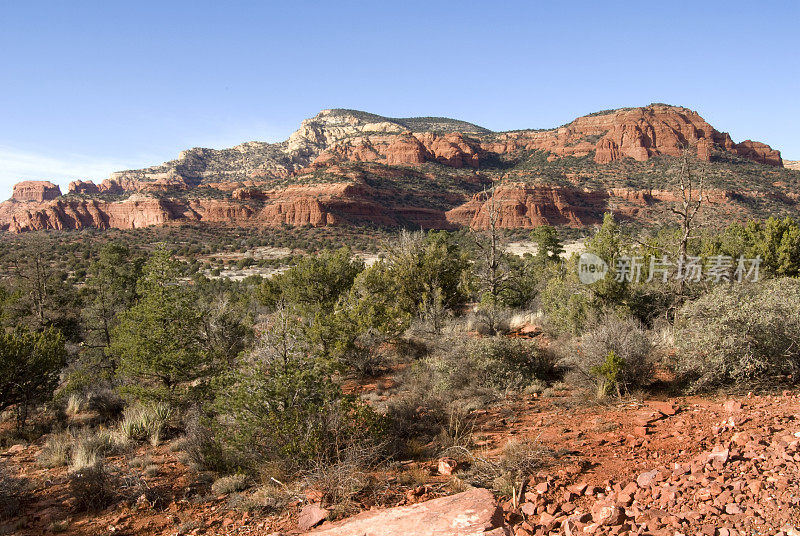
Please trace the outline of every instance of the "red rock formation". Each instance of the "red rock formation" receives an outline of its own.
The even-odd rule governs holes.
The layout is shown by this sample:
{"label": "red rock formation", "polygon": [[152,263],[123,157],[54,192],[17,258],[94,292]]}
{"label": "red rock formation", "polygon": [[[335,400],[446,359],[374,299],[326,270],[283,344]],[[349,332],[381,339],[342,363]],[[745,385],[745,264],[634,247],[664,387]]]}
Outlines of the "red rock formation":
{"label": "red rock formation", "polygon": [[[780,153],[764,144],[748,140],[735,145],[727,133],[718,132],[693,110],[657,104],[641,108],[623,109],[584,116],[556,129],[492,133],[474,125],[440,118],[393,119],[345,110],[328,110],[307,121],[284,143],[250,142],[224,150],[195,148],[184,152],[175,160],[145,169],[117,172],[97,186],[88,180],[71,182],[69,191],[87,199],[57,199],[61,192],[53,183],[29,181],[15,185],[13,199],[0,205],[0,227],[16,232],[36,229],[129,228],[173,222],[210,221],[230,224],[291,225],[319,226],[365,222],[385,226],[409,225],[427,228],[447,228],[461,225],[485,227],[488,207],[480,195],[470,199],[468,194],[490,181],[507,181],[496,192],[501,227],[533,227],[542,223],[577,226],[595,223],[610,205],[624,215],[634,216],[657,202],[675,200],[672,192],[613,188],[626,166],[615,166],[608,171],[588,165],[585,177],[580,163],[564,167],[569,187],[538,185],[544,182],[532,167],[520,165],[505,173],[493,165],[486,172],[437,169],[431,162],[450,168],[478,169],[484,162],[513,161],[531,151],[542,151],[547,160],[593,155],[596,163],[605,164],[629,157],[640,162],[659,155],[678,156],[686,144],[696,145],[698,158],[709,162],[714,154],[726,150],[766,165],[783,166]],[[795,183],[782,175],[769,180],[776,192],[751,192],[747,195],[792,207],[800,194],[791,190]],[[707,192],[706,201],[722,205],[742,196],[740,191]],[[131,194],[138,194],[115,203],[90,197],[94,194]],[[192,188],[192,196],[169,193]],[[214,195],[204,195],[203,188],[214,189]],[[277,188],[288,180],[299,184]],[[220,201],[220,191],[231,194]]]}
{"label": "red rock formation", "polygon": [[[53,229],[114,228],[129,229],[175,222],[209,222],[233,225],[254,224],[268,226],[278,226],[284,224],[322,226],[343,223],[373,223],[379,225],[395,226],[407,219],[408,214],[383,205],[371,198],[373,192],[366,186],[349,183],[305,186],[293,186],[263,193],[263,208],[255,208],[236,200],[197,199],[189,201],[156,198],[134,195],[123,201],[110,201],[74,199],[22,204],[14,200],[0,203],[0,228],[16,233],[27,231]],[[422,211],[424,221],[414,223],[427,227],[444,222],[443,213],[433,216]]]}
{"label": "red rock formation", "polygon": [[727,133],[717,131],[694,111],[684,108],[665,105],[651,105],[643,108],[624,109],[581,117],[558,129],[539,131],[518,131],[500,134],[481,142],[481,146],[485,151],[500,154],[510,153],[520,149],[546,151],[558,156],[584,156],[595,150],[595,162],[603,164],[629,157],[641,162],[659,155],[678,156],[685,145],[697,145],[698,156],[708,162],[713,147],[734,152],[762,163],[781,166],[780,153],[766,145],[755,142],[744,142],[736,146]]}
{"label": "red rock formation", "polygon": [[246,187],[242,187],[236,189],[231,192],[231,198],[239,200],[263,200],[267,198],[266,194],[262,190],[258,188]]}
{"label": "red rock formation", "polygon": [[[583,226],[599,222],[607,203],[608,196],[606,192],[588,191],[548,186],[534,186],[523,184],[505,184],[495,189],[494,200],[498,213],[497,226],[504,228],[532,228],[543,224],[556,225]],[[473,228],[485,228],[489,225],[490,205],[484,194],[480,192],[469,202],[446,213],[447,220],[452,223]]]}
{"label": "red rock formation", "polygon": [[734,150],[740,155],[760,163],[779,167],[783,167],[783,163],[780,151],[772,149],[770,146],[763,143],[750,140],[747,140],[735,145]]}
{"label": "red rock formation", "polygon": [[371,222],[378,225],[396,226],[399,222],[390,209],[372,199],[373,192],[369,187],[350,183],[331,184],[307,186],[290,186],[284,189],[266,193],[268,200],[258,216],[259,223],[274,226],[282,224],[322,226],[343,223]]}
{"label": "red rock formation", "polygon": [[428,162],[437,162],[454,168],[471,167],[478,167],[482,151],[477,143],[467,141],[461,133],[438,134],[430,133],[412,133],[407,131],[397,134],[389,135],[383,134],[358,137],[339,142],[320,154],[314,161],[316,167],[338,161],[370,161],[384,163],[390,165],[416,165]]}
{"label": "red rock formation", "polygon": [[23,181],[14,185],[11,199],[18,201],[31,201],[40,202],[54,199],[61,196],[61,192],[59,186],[48,181]]}
{"label": "red rock formation", "polygon": [[95,194],[100,193],[100,188],[91,180],[87,181],[77,180],[69,183],[68,190],[69,193],[78,194]]}

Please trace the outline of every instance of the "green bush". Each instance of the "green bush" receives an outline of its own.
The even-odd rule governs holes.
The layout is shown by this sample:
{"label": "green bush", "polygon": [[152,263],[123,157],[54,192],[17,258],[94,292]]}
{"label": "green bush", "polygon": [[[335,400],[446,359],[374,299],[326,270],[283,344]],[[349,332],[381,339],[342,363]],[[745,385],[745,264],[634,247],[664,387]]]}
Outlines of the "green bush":
{"label": "green bush", "polygon": [[40,332],[21,330],[10,333],[0,333],[0,412],[14,405],[18,429],[25,425],[30,407],[51,397],[59,381],[59,373],[64,366],[67,355],[63,336],[52,327]]}
{"label": "green bush", "polygon": [[616,391],[617,396],[621,396],[620,379],[626,367],[625,359],[620,358],[613,350],[608,353],[604,362],[600,365],[591,368],[591,373],[598,377],[599,381],[598,388],[598,397],[606,397]]}
{"label": "green bush", "polygon": [[719,286],[701,298],[685,305],[676,317],[675,340],[679,350],[676,360],[677,371],[693,390],[698,390],[728,385],[743,388],[769,385],[784,381],[798,382],[800,370],[800,279],[783,278],[748,284]]}
{"label": "green bush", "polygon": [[134,399],[162,401],[178,404],[185,403],[204,386],[202,380],[214,375],[216,364],[210,355],[204,316],[198,305],[198,297],[189,287],[179,284],[177,263],[165,249],[159,249],[151,255],[136,286],[141,296],[139,302],[119,315],[118,322],[111,331],[110,352],[119,362],[118,375],[125,381],[122,389]]}
{"label": "green bush", "polygon": [[370,408],[353,397],[345,396],[335,379],[334,362],[312,355],[308,350],[308,344],[294,323],[278,321],[268,328],[256,349],[242,359],[237,368],[221,380],[215,406],[219,417],[213,422],[217,441],[234,459],[234,463],[250,469],[265,463],[278,463],[288,473],[295,473],[323,460],[336,458],[340,451],[353,443],[374,441],[381,432],[381,420]]}
{"label": "green bush", "polygon": [[592,307],[590,291],[586,285],[581,284],[578,278],[578,270],[577,259],[574,255],[565,263],[563,268],[558,266],[550,267],[545,276],[546,282],[540,297],[541,306],[545,314],[545,327],[551,332],[559,334],[579,335],[595,313]]}

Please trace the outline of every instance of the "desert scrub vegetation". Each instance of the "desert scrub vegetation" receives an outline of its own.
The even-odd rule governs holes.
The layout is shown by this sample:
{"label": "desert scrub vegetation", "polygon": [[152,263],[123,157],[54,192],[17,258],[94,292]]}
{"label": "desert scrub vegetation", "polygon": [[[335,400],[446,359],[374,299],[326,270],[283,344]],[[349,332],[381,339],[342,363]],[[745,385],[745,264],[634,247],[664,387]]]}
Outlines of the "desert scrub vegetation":
{"label": "desert scrub vegetation", "polygon": [[680,349],[675,360],[676,369],[684,381],[690,385],[692,390],[703,390],[727,385],[743,389],[781,383],[796,383],[800,371],[800,281],[792,278],[779,278],[745,286],[723,285],[683,307],[676,318],[675,338]]}
{"label": "desert scrub vegetation", "polygon": [[[400,378],[400,390],[389,403],[387,409],[392,439],[400,451],[412,454],[420,444],[434,443],[434,451],[456,446],[466,446],[471,440],[472,423],[469,414],[473,410],[485,407],[503,398],[512,392],[521,393],[532,386],[538,387],[556,379],[560,375],[554,356],[546,350],[539,347],[537,341],[508,339],[501,336],[473,339],[453,337],[440,340],[430,354],[413,363]],[[430,448],[424,448],[421,452],[430,452]]]}
{"label": "desert scrub vegetation", "polygon": [[467,470],[458,476],[459,480],[470,485],[492,489],[504,496],[511,498],[519,496],[525,484],[534,473],[553,461],[554,453],[542,446],[536,439],[522,439],[512,438],[505,443],[498,457],[491,457],[484,451],[478,451],[461,447],[452,448],[448,451],[467,465]]}
{"label": "desert scrub vegetation", "polygon": [[441,350],[422,360],[418,365],[418,375],[427,377],[431,383],[431,388],[440,392],[461,393],[465,399],[472,394],[484,393],[490,396],[503,396],[510,391],[522,391],[533,382],[553,380],[556,375],[555,359],[549,352],[539,347],[537,341],[510,339],[500,336],[464,340],[459,338],[449,339]]}
{"label": "desert scrub vegetation", "polygon": [[214,481],[211,488],[213,493],[217,495],[225,495],[245,490],[249,485],[249,478],[243,474],[234,474],[232,475],[224,476]]}
{"label": "desert scrub vegetation", "polygon": [[75,506],[77,510],[94,511],[102,510],[114,501],[114,483],[106,468],[102,462],[97,462],[91,465],[85,466],[71,474],[69,484],[70,491],[75,500]]}
{"label": "desert scrub vegetation", "polygon": [[297,335],[294,325],[278,321],[264,336],[264,342],[242,360],[237,368],[223,378],[215,403],[217,417],[212,424],[216,439],[233,464],[253,468],[267,462],[280,463],[284,473],[296,474],[318,460],[335,459],[341,450],[355,442],[377,440],[381,432],[381,419],[373,410],[355,397],[344,395],[335,381],[335,366],[333,362],[314,355]]}
{"label": "desert scrub vegetation", "polygon": [[580,375],[585,379],[596,384],[598,395],[602,397],[612,394],[620,396],[651,381],[653,364],[652,355],[653,347],[651,336],[637,319],[619,313],[609,312],[600,317],[576,342],[576,347],[562,365],[572,371],[573,376]]}
{"label": "desert scrub vegetation", "polygon": [[30,491],[30,482],[24,478],[20,478],[11,474],[4,462],[0,462],[0,522],[9,519],[18,514],[22,501],[26,498],[26,494]]}

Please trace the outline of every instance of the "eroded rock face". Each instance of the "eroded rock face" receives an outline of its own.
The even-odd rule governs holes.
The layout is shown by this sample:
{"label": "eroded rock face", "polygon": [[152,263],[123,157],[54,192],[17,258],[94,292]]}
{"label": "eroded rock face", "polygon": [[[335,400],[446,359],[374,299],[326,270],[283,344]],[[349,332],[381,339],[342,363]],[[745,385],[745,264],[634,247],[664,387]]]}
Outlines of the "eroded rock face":
{"label": "eroded rock face", "polygon": [[481,145],[486,151],[502,154],[521,149],[546,151],[559,157],[568,156],[584,156],[595,150],[594,162],[605,164],[628,157],[638,161],[645,161],[654,156],[665,155],[678,156],[685,145],[696,146],[698,157],[706,161],[710,160],[713,147],[733,152],[766,164],[781,166],[780,153],[763,144],[755,142],[743,142],[746,146],[735,145],[727,133],[717,131],[698,114],[686,108],[664,105],[651,105],[646,107],[610,111],[581,117],[566,125],[557,129],[542,131],[521,131],[505,133]]}
{"label": "eroded rock face", "polygon": [[783,163],[780,151],[774,150],[770,146],[763,143],[749,140],[744,141],[735,145],[735,151],[740,155],[760,163],[775,166],[782,167]]}
{"label": "eroded rock face", "polygon": [[15,233],[42,230],[77,230],[87,228],[106,229],[110,228],[131,229],[174,222],[188,223],[202,221],[206,222],[244,224],[256,214],[250,207],[222,200],[194,200],[186,202],[134,195],[125,200],[114,202],[91,199],[87,200],[71,199],[16,206],[8,202],[0,204],[0,228]]}
{"label": "eroded rock face", "polygon": [[48,181],[23,181],[14,185],[11,199],[18,201],[31,201],[40,202],[55,199],[62,195],[59,186]]}
{"label": "eroded rock face", "polygon": [[491,491],[476,488],[465,492],[408,506],[398,507],[386,510],[364,512],[348,519],[322,527],[308,534],[316,536],[375,536],[398,535],[433,536],[510,536],[510,532],[503,522],[503,511],[497,505]]}
{"label": "eroded rock face", "polygon": [[100,189],[92,180],[86,181],[79,180],[70,182],[68,189],[68,193],[79,194],[95,194],[100,193]]}
{"label": "eroded rock face", "polygon": [[484,229],[489,226],[491,211],[497,211],[497,226],[504,228],[532,228],[543,224],[581,227],[599,222],[609,195],[603,191],[593,191],[545,186],[532,186],[524,184],[505,184],[496,189],[493,200],[488,200],[483,193],[476,194],[471,201],[447,212],[447,219],[452,223],[473,228]]}
{"label": "eroded rock face", "polygon": [[695,112],[686,108],[658,104],[645,107],[615,110],[581,117],[557,129],[512,131],[497,134],[465,122],[442,118],[394,119],[352,110],[324,110],[314,117],[303,121],[299,129],[285,141],[278,143],[248,142],[229,149],[194,148],[181,152],[177,159],[150,168],[117,172],[97,188],[114,193],[129,191],[159,191],[171,188],[188,188],[207,182],[242,182],[290,177],[312,164],[319,167],[342,161],[378,162],[389,165],[419,165],[432,161],[455,168],[480,167],[482,161],[522,150],[544,150],[553,158],[593,154],[597,163],[608,163],[628,157],[641,161],[660,155],[679,155],[684,144],[696,144],[699,158],[709,160],[714,149],[733,152],[761,163],[781,166],[780,153],[764,144],[748,141],[735,145],[727,133],[717,131]]}
{"label": "eroded rock face", "polygon": [[348,139],[346,143],[338,143],[322,152],[313,162],[318,166],[338,161],[367,161],[384,163],[388,165],[418,165],[427,162],[436,162],[455,168],[470,167],[475,168],[479,167],[482,151],[478,143],[467,139],[460,133],[437,134],[431,133],[414,133],[406,131],[392,136],[382,135],[360,136]]}

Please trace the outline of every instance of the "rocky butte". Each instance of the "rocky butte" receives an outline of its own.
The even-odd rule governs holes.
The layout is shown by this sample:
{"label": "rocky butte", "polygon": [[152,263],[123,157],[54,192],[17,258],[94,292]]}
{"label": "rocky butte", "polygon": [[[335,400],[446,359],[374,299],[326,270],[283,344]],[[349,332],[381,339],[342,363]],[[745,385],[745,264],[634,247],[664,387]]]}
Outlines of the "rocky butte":
{"label": "rocky butte", "polygon": [[467,122],[437,117],[391,118],[353,110],[326,110],[307,120],[286,140],[279,143],[249,142],[227,149],[192,148],[181,152],[175,160],[143,169],[116,172],[100,183],[73,181],[66,196],[50,181],[26,181],[15,185],[12,198],[0,204],[0,229],[12,232],[47,229],[128,228],[175,223],[203,223],[235,226],[324,225],[356,225],[364,223],[388,227],[451,228],[462,226],[483,227],[488,223],[486,190],[494,189],[501,227],[530,228],[544,223],[579,227],[596,224],[611,206],[623,217],[646,222],[659,220],[666,204],[675,200],[676,157],[688,146],[697,172],[706,176],[709,219],[717,221],[748,216],[765,207],[777,215],[796,215],[800,184],[800,171],[784,166],[780,152],[763,143],[747,140],[736,144],[727,133],[717,130],[691,109],[663,104],[604,111],[581,117],[555,129],[495,132]]}
{"label": "rocky butte", "polygon": [[15,201],[32,201],[41,202],[58,198],[62,195],[59,186],[48,181],[31,181],[20,182],[14,185],[11,199]]}

